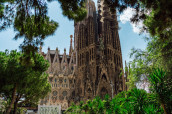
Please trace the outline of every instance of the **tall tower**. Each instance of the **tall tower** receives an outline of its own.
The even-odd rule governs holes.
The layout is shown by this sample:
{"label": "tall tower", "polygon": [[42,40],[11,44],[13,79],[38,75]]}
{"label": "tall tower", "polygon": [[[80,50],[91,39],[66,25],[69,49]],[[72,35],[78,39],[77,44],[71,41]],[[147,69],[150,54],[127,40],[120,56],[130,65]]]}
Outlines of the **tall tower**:
{"label": "tall tower", "polygon": [[96,39],[96,29],[97,24],[96,21],[96,10],[94,2],[92,0],[88,0],[86,3],[87,13],[87,17],[81,22],[75,23],[75,44],[76,52],[77,66],[77,70],[76,84],[75,88],[76,87],[75,91],[77,96],[76,99],[79,100],[86,100],[89,98],[93,97],[95,94],[93,90],[94,82],[95,82],[94,79],[96,72]]}
{"label": "tall tower", "polygon": [[121,72],[123,67],[122,64],[122,57],[119,37],[118,32],[118,26],[116,14],[116,11],[110,11],[110,9],[104,2],[104,0],[99,0],[98,3],[98,13],[96,13],[95,3],[91,0],[87,0],[86,5],[87,12],[87,16],[83,21],[75,23],[75,28],[74,41],[76,57],[76,64],[77,68],[76,73],[77,74],[75,79],[76,81],[75,85],[76,101],[83,100],[91,99],[98,95],[99,96],[104,97],[105,94],[109,94],[110,96],[124,90],[123,82],[124,78]]}
{"label": "tall tower", "polygon": [[[102,43],[104,48],[98,51],[101,51],[100,55],[101,55],[100,59],[97,60],[98,76],[98,77],[106,79],[108,81],[102,81],[100,78],[100,86],[98,85],[97,95],[98,93],[100,96],[103,95],[103,91],[107,91],[105,92],[104,93],[108,93],[109,95],[112,91],[111,89],[113,89],[113,92],[112,94],[116,94],[124,89],[123,87],[123,83],[124,77],[122,74],[122,68],[123,70],[122,62],[122,58],[121,49],[118,31],[118,24],[117,20],[116,11],[115,9],[111,9],[105,4],[105,0],[98,0],[98,33],[100,44]],[[109,84],[110,82],[110,86],[108,86]],[[102,87],[102,91],[101,89]]]}

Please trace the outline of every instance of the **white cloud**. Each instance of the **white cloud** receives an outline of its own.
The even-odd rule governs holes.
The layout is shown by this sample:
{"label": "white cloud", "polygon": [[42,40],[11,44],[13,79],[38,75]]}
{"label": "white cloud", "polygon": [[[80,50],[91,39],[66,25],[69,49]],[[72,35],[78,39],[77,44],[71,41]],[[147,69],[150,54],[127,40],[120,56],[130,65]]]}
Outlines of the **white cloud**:
{"label": "white cloud", "polygon": [[130,17],[131,18],[134,13],[135,15],[135,10],[133,8],[129,8],[129,6],[120,16],[120,21],[124,24],[128,21],[130,21]]}
{"label": "white cloud", "polygon": [[139,34],[141,29],[143,26],[143,22],[141,21],[136,24],[134,24],[130,22],[130,23],[132,27],[134,32]]}
{"label": "white cloud", "polygon": [[143,22],[141,21],[136,24],[137,23],[132,23],[131,24],[130,20],[135,13],[135,9],[131,8],[128,7],[120,16],[121,17],[119,17],[121,22],[124,24],[127,22],[130,22],[130,23],[132,27],[134,32],[138,34],[140,33],[140,30],[143,26]]}

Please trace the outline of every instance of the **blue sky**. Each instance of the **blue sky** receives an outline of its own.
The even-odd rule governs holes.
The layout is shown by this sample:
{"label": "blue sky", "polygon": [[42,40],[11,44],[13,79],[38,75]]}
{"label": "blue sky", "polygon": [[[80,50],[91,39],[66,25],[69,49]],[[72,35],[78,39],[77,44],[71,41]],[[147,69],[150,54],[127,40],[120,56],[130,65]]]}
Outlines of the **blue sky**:
{"label": "blue sky", "polygon": [[[64,52],[64,48],[66,48],[68,53],[70,42],[70,35],[74,35],[74,25],[73,21],[69,21],[68,18],[63,16],[60,7],[59,3],[55,1],[48,4],[49,10],[48,9],[48,14],[50,17],[52,19],[58,22],[59,23],[59,27],[56,31],[53,36],[47,37],[47,38],[44,42],[43,51],[46,52],[47,52],[47,48],[50,47],[50,49],[55,50],[57,46],[60,51],[60,53],[63,53]],[[145,37],[145,35],[139,35],[138,32],[138,27],[142,24],[135,26],[129,22],[129,16],[130,18],[132,13],[131,9],[130,9],[123,13],[124,14],[119,15],[118,20],[120,21],[119,25],[121,29],[120,28],[119,33],[121,44],[122,53],[123,63],[125,62],[125,59],[128,63],[130,59],[131,60],[129,57],[129,53],[131,52],[131,48],[135,47],[136,48],[145,49],[147,43],[144,41],[143,37]],[[0,32],[0,51],[5,51],[5,49],[12,50],[16,49],[19,50],[19,46],[22,42],[24,40],[20,39],[16,41],[12,39],[15,35],[15,33],[12,27],[4,31]],[[96,4],[96,2],[98,0],[94,0]]]}

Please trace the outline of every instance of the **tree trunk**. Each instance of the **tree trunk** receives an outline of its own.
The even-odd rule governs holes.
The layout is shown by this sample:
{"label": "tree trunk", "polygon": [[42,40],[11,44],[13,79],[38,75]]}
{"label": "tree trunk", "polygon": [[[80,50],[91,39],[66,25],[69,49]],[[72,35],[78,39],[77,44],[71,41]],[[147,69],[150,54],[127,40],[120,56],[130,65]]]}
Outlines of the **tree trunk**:
{"label": "tree trunk", "polygon": [[162,102],[161,105],[163,109],[165,114],[167,114],[166,108],[164,104]]}
{"label": "tree trunk", "polygon": [[17,84],[15,84],[13,89],[12,98],[11,102],[8,108],[7,109],[6,114],[10,114],[11,109],[13,104],[14,104],[16,95],[15,96],[17,88]]}
{"label": "tree trunk", "polygon": [[14,107],[13,114],[17,114],[18,101],[17,99],[19,98],[16,98],[16,101],[14,103]]}

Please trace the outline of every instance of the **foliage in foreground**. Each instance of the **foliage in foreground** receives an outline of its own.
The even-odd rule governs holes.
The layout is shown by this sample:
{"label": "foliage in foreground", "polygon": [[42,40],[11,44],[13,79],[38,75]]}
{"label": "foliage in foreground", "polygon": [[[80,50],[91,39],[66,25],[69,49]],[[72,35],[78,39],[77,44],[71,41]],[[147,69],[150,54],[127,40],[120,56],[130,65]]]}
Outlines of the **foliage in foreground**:
{"label": "foliage in foreground", "polygon": [[78,113],[97,114],[106,114],[104,113],[112,114],[110,113],[119,114],[160,114],[164,113],[167,114],[171,113],[172,107],[171,108],[172,97],[171,90],[172,84],[170,80],[168,80],[168,75],[162,70],[157,68],[152,71],[149,75],[148,79],[150,84],[150,89],[151,93],[147,93],[145,90],[141,89],[134,88],[127,91],[122,91],[124,92],[119,93],[112,99],[111,99],[106,95],[103,101],[102,99],[101,101],[100,97],[96,97],[96,98],[92,100],[88,100],[85,104],[81,101],[79,105],[72,104],[72,106],[68,108],[65,113],[69,114],[72,113]]}
{"label": "foliage in foreground", "polygon": [[159,69],[154,69],[152,73],[150,74],[148,78],[151,85],[150,86],[151,91],[155,93],[156,94],[158,99],[157,99],[161,105],[165,113],[166,114],[170,114],[172,110],[172,93],[171,95],[172,91],[172,82],[171,78],[167,77],[166,73],[163,70]]}
{"label": "foliage in foreground", "polygon": [[5,113],[10,113],[12,107],[14,106],[14,111],[13,113],[15,114],[17,109],[18,105],[22,106],[26,104],[37,104],[40,98],[41,98],[45,97],[50,90],[51,87],[47,79],[48,75],[44,73],[47,69],[49,65],[47,61],[44,58],[44,57],[39,54],[36,54],[34,60],[34,64],[31,65],[33,66],[27,66],[23,64],[22,60],[24,56],[25,55],[20,52],[14,51],[9,52],[8,51],[4,52],[0,52],[0,94],[4,99],[7,103],[7,108],[6,106],[7,112]]}
{"label": "foliage in foreground", "polygon": [[156,113],[160,114],[164,112],[163,111],[156,99],[158,99],[157,98],[156,94],[151,93],[153,94],[148,93],[144,90],[134,88],[134,89],[131,90],[126,92],[127,91],[122,92],[118,94],[111,100],[107,94],[103,100],[100,99],[100,97],[97,97],[92,100],[88,100],[85,104],[82,102],[81,101],[79,105],[72,104],[72,106],[67,109],[65,113],[68,114],[73,114],[77,113],[78,114],[82,113],[91,114],[107,114],[105,113],[112,114],[132,114],[130,113],[139,114],[152,114]]}
{"label": "foliage in foreground", "polygon": [[[29,59],[34,58],[34,53],[37,52],[39,46],[44,44],[43,43],[44,39],[51,35],[53,35],[56,30],[58,27],[58,23],[50,19],[47,12],[48,12],[48,8],[47,3],[55,0],[0,0],[0,32],[13,25],[15,31],[17,32],[14,38],[16,40],[20,38],[24,39],[22,44],[20,45],[20,49],[30,57]],[[76,21],[79,21],[84,19],[86,15],[84,0],[57,0],[61,6],[63,13],[63,15],[68,17],[68,19],[72,19]],[[32,53],[32,55],[29,54]]]}

